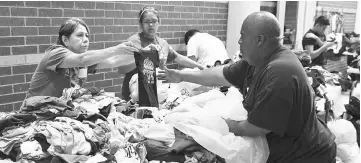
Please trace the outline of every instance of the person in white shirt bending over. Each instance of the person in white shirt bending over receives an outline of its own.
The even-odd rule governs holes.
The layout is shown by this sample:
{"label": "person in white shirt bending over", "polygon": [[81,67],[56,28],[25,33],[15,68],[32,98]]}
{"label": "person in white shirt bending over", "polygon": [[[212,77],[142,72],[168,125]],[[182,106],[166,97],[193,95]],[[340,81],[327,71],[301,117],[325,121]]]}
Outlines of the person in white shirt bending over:
{"label": "person in white shirt bending over", "polygon": [[223,43],[220,39],[207,33],[201,33],[199,30],[195,29],[191,29],[186,32],[184,37],[185,43],[187,46],[187,56],[191,59],[205,66],[208,66],[213,67],[216,61],[221,61],[222,65],[225,60],[229,59],[227,52]]}

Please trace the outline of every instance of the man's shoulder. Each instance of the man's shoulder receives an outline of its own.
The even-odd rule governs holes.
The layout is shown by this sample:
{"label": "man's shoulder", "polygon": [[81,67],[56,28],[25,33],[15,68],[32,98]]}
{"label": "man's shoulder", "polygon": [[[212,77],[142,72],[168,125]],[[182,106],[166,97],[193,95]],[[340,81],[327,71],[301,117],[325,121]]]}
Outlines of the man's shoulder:
{"label": "man's shoulder", "polygon": [[268,66],[269,70],[270,70],[276,73],[282,73],[280,74],[288,73],[292,73],[295,71],[303,71],[303,68],[295,54],[290,50],[288,49],[282,49],[279,53],[278,51],[277,57],[270,62]]}

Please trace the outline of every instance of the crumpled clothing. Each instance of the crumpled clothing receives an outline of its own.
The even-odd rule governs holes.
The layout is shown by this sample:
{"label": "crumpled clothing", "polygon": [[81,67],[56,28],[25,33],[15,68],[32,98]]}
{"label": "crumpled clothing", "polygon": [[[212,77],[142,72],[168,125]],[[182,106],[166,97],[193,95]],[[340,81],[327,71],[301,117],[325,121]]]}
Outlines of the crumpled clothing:
{"label": "crumpled clothing", "polygon": [[31,114],[9,114],[8,116],[4,116],[3,119],[0,119],[0,132],[5,132],[7,130],[21,126],[31,122],[35,121],[37,117]]}
{"label": "crumpled clothing", "polygon": [[103,162],[107,160],[108,159],[100,154],[96,154],[96,155],[88,159],[85,163],[96,163]]}
{"label": "crumpled clothing", "polygon": [[55,157],[52,159],[51,163],[65,163],[63,162],[68,163],[85,163],[90,157],[91,159],[91,156],[83,155],[66,154],[55,152],[53,153]]}
{"label": "crumpled clothing", "polygon": [[57,117],[54,122],[46,121],[40,121],[38,126],[35,129],[37,133],[43,134],[51,145],[48,149],[48,152],[53,155],[55,155],[55,152],[65,154],[82,154],[86,155],[90,153],[91,149],[90,143],[86,141],[86,134],[89,138],[92,133],[90,127],[86,128],[81,125],[76,121],[66,117]]}
{"label": "crumpled clothing", "polygon": [[196,160],[197,163],[215,163],[213,162],[222,163],[226,163],[224,159],[207,150],[201,146],[199,145],[196,145],[189,147],[184,150],[185,155],[188,157],[193,158],[192,162]]}
{"label": "crumpled clothing", "polygon": [[145,119],[136,119],[132,117],[126,116],[120,113],[117,112],[111,113],[108,118],[108,122],[113,126],[119,131],[121,135],[125,136],[128,132],[128,134],[130,133],[135,137],[140,139],[144,139],[144,135],[145,133],[152,124],[157,123],[154,119],[149,118]]}
{"label": "crumpled clothing", "polygon": [[166,101],[165,102],[161,104],[160,108],[163,109],[172,110],[176,107],[180,105],[183,101],[189,97],[191,96],[186,95],[182,95],[178,97],[168,97]]}
{"label": "crumpled clothing", "polygon": [[72,108],[73,107],[69,106],[69,101],[66,101],[56,97],[46,96],[34,96],[27,99],[25,99],[23,105],[20,109],[21,112],[27,112],[37,110],[42,107],[45,106],[50,105],[51,107],[60,111],[63,111],[68,108]]}
{"label": "crumpled clothing", "polygon": [[147,152],[146,148],[143,143],[126,143],[124,147],[119,149],[114,155],[116,159],[116,161],[120,163],[123,162],[145,163],[147,160],[146,161]]}
{"label": "crumpled clothing", "polygon": [[152,118],[153,118],[152,111],[151,111],[147,109],[137,109],[137,110],[128,116],[130,116],[137,119]]}
{"label": "crumpled clothing", "polygon": [[0,151],[8,156],[14,147],[15,146],[19,145],[20,143],[24,141],[28,138],[33,134],[34,128],[36,122],[33,122],[32,124],[25,126],[27,127],[22,127],[16,128],[12,130],[7,131],[6,134],[1,137],[0,138]]}
{"label": "crumpled clothing", "polygon": [[65,88],[63,91],[62,97],[61,98],[65,100],[73,100],[78,98],[84,95],[89,95],[93,96],[98,95],[105,92],[101,89],[96,87],[85,88],[77,87],[73,87],[71,88]]}
{"label": "crumpled clothing", "polygon": [[[98,110],[102,109],[111,105],[119,103],[119,98],[115,97],[112,97],[104,95],[98,96],[85,95],[75,100],[74,99],[73,103],[75,107],[81,107],[85,109],[87,113],[97,113],[101,112]],[[111,110],[108,111],[108,115],[110,111]],[[112,108],[108,108],[110,109]]]}
{"label": "crumpled clothing", "polygon": [[[60,98],[53,97],[47,96],[35,96],[29,98],[25,100],[22,107],[21,108],[20,113],[23,113],[34,114],[38,120],[47,120],[52,119],[58,116],[63,114],[65,112],[69,112],[67,111],[74,107],[73,106],[71,102],[71,101],[64,100]],[[67,115],[74,116],[68,113],[65,115]]]}
{"label": "crumpled clothing", "polygon": [[310,69],[314,69],[319,71],[323,76],[324,77],[324,81],[328,84],[333,85],[338,85],[339,83],[338,79],[340,79],[340,76],[338,74],[332,73],[331,73],[320,66],[313,66],[311,67],[310,68]]}
{"label": "crumpled clothing", "polygon": [[76,119],[77,120],[82,122],[85,121],[89,121],[94,123],[99,119],[105,121],[107,121],[107,118],[102,115],[98,113],[80,113]]}
{"label": "crumpled clothing", "polygon": [[39,160],[48,157],[48,154],[44,153],[44,149],[43,151],[42,147],[39,142],[35,140],[30,140],[32,141],[27,141],[23,142],[20,144],[21,156],[22,159],[33,160]]}
{"label": "crumpled clothing", "polygon": [[85,121],[82,123],[79,121],[75,120],[65,117],[57,117],[54,121],[63,122],[67,124],[73,128],[75,130],[81,131],[84,135],[86,139],[91,141],[92,142],[96,142],[100,144],[101,145],[105,144],[109,139],[110,137],[110,130],[109,126],[104,122],[107,122],[100,119],[96,120],[95,123],[89,122],[90,121]]}
{"label": "crumpled clothing", "polygon": [[184,155],[185,154],[172,152],[168,149],[170,149],[167,145],[162,142],[154,140],[148,139],[143,142],[148,153],[146,157],[147,160],[151,161],[155,160],[159,161],[172,162],[178,162],[182,163],[186,160]]}

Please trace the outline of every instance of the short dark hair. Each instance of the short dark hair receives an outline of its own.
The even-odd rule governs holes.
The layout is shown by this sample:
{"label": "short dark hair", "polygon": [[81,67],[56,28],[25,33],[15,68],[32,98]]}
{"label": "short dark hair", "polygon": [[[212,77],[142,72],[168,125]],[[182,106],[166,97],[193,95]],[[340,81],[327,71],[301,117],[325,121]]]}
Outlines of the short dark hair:
{"label": "short dark hair", "polygon": [[330,25],[330,23],[328,19],[324,16],[320,16],[315,20],[314,27],[316,24],[325,25]]}
{"label": "short dark hair", "polygon": [[201,32],[199,30],[195,29],[191,29],[187,31],[184,36],[184,40],[186,45],[188,44],[189,40],[196,32]]}
{"label": "short dark hair", "polygon": [[221,65],[222,64],[220,60],[216,60],[218,61],[215,61],[214,66],[218,65],[217,64]]}
{"label": "short dark hair", "polygon": [[151,7],[145,6],[147,7],[143,7],[142,10],[141,9],[138,15],[139,17],[139,23],[143,23],[142,22],[144,18],[145,13],[151,12],[155,14],[157,16],[158,20],[159,23],[160,21],[159,14],[158,10],[153,7]]}
{"label": "short dark hair", "polygon": [[57,44],[65,46],[64,42],[62,40],[62,36],[66,36],[68,38],[75,30],[78,26],[79,24],[82,25],[86,28],[87,32],[90,33],[89,27],[88,26],[82,19],[78,18],[71,18],[67,20],[60,26],[59,30],[59,34],[58,37]]}

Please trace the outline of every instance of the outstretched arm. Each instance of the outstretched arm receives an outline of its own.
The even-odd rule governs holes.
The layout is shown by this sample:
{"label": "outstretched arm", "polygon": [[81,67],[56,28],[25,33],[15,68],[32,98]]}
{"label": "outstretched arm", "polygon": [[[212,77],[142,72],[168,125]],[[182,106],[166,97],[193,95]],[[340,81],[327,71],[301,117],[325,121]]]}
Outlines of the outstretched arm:
{"label": "outstretched arm", "polygon": [[174,61],[179,64],[192,68],[198,68],[202,70],[205,69],[205,66],[202,65],[187,57],[180,54],[176,52],[173,53],[175,53],[175,57]]}
{"label": "outstretched arm", "polygon": [[182,81],[185,81],[202,85],[207,86],[232,86],[232,84],[227,81],[223,74],[223,66],[219,66],[221,67],[216,67],[203,70],[199,71],[182,71],[170,69],[166,69],[158,74],[159,79],[168,82],[178,83]]}

